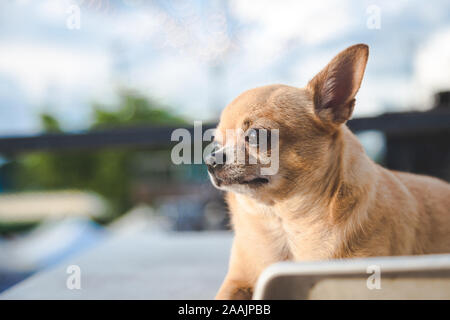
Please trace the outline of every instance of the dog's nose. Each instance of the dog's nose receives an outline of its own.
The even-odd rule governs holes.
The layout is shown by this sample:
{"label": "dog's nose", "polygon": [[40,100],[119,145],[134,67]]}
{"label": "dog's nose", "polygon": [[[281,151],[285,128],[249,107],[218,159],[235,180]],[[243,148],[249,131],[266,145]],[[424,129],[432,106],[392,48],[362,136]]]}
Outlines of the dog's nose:
{"label": "dog's nose", "polygon": [[217,169],[223,166],[226,161],[226,155],[225,153],[221,151],[216,151],[218,152],[213,152],[206,157],[205,159],[205,163],[208,167],[213,169]]}

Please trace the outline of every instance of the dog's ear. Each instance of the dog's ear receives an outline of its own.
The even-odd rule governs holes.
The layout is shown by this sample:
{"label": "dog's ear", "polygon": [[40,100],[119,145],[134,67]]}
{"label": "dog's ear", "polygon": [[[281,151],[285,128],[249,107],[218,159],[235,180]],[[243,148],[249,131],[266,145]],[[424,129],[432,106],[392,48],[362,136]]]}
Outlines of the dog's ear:
{"label": "dog's ear", "polygon": [[312,92],[313,96],[315,111],[316,115],[322,120],[327,123],[341,124],[349,119],[353,111],[355,100],[355,96],[360,87],[367,61],[369,49],[367,45],[363,44],[357,44],[346,49],[333,58],[328,65],[313,78],[308,84],[307,88]]}

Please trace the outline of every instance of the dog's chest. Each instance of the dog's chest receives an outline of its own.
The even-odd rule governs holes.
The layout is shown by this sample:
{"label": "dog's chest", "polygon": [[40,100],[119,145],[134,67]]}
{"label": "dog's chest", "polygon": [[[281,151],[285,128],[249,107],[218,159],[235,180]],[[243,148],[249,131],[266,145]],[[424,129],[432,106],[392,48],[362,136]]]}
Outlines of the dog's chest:
{"label": "dog's chest", "polygon": [[308,218],[318,216],[314,214],[300,216],[292,212],[290,208],[282,207],[276,208],[263,205],[253,205],[249,206],[248,203],[238,201],[237,205],[233,211],[236,215],[235,224],[235,231],[246,234],[247,239],[253,243],[248,243],[248,247],[253,247],[262,255],[266,256],[264,260],[271,261],[294,260],[317,260],[329,258],[333,252],[333,233],[324,226],[323,222]]}
{"label": "dog's chest", "polygon": [[267,226],[267,236],[271,237],[270,241],[281,257],[288,257],[288,260],[302,261],[309,260],[318,260],[330,258],[333,254],[335,241],[332,233],[321,224],[317,222],[300,219],[284,220],[276,217],[272,217],[266,220]]}

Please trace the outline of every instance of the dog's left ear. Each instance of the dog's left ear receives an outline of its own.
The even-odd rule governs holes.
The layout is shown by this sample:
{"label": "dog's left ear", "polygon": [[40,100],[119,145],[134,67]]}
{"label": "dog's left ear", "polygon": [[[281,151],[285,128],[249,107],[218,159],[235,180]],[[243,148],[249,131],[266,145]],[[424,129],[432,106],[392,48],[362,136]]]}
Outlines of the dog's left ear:
{"label": "dog's left ear", "polygon": [[314,101],[315,113],[322,120],[327,123],[341,124],[349,119],[353,111],[355,100],[355,96],[359,89],[362,81],[368,57],[369,50],[367,45],[363,44],[357,44],[346,49],[333,58],[330,63],[309,82],[307,88],[312,92]]}

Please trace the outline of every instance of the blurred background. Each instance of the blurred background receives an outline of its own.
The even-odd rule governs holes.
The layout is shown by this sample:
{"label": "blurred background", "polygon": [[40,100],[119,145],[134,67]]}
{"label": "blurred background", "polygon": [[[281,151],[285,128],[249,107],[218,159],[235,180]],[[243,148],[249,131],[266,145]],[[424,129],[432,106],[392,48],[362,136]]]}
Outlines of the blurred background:
{"label": "blurred background", "polygon": [[228,220],[222,194],[211,187],[204,165],[174,165],[170,159],[172,129],[180,127],[191,128],[194,120],[202,120],[206,126],[214,126],[223,108],[242,91],[257,86],[275,83],[303,86],[338,52],[353,44],[362,42],[370,45],[370,58],[350,127],[358,134],[368,153],[374,160],[391,168],[433,175],[450,181],[450,1],[287,1],[76,0],[0,1],[0,292],[38,271],[56,264],[119,233],[143,231],[147,233],[217,230],[228,230]]}

